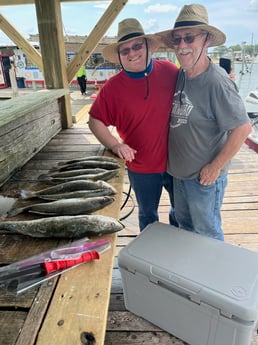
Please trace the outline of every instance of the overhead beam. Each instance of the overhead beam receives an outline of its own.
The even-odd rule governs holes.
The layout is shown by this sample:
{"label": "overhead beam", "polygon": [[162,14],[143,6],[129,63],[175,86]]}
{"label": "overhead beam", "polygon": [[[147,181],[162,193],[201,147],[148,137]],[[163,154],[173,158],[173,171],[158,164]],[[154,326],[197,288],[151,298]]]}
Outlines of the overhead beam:
{"label": "overhead beam", "polygon": [[[0,6],[20,5],[22,5],[35,4],[35,0],[0,0]],[[95,2],[100,0],[58,0],[61,2]],[[106,0],[104,1],[108,1],[110,0]]]}
{"label": "overhead beam", "polygon": [[22,36],[7,20],[1,13],[0,15],[0,29],[23,51],[33,64],[35,64],[39,69],[43,71],[43,64],[41,55],[27,40],[27,39]]}
{"label": "overhead beam", "polygon": [[77,54],[73,59],[68,67],[67,73],[68,79],[68,84],[72,81],[75,75],[78,70],[88,59],[106,32],[120,12],[129,0],[113,0],[91,32],[80,48]]}

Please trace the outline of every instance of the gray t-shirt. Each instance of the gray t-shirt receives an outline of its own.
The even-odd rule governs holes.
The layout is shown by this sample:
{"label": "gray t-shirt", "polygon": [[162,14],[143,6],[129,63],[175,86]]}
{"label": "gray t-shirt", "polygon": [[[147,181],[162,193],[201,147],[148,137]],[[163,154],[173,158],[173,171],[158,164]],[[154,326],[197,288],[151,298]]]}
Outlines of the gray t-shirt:
{"label": "gray t-shirt", "polygon": [[[203,166],[211,162],[216,156],[224,145],[231,130],[244,124],[250,121],[246,112],[244,104],[239,94],[235,84],[221,67],[211,62],[207,70],[193,79],[188,78],[186,74],[180,69],[170,120],[169,137],[169,145],[168,172],[175,177],[182,179],[191,179],[199,176],[199,172]],[[222,169],[221,174],[225,174],[229,168],[229,163]]]}

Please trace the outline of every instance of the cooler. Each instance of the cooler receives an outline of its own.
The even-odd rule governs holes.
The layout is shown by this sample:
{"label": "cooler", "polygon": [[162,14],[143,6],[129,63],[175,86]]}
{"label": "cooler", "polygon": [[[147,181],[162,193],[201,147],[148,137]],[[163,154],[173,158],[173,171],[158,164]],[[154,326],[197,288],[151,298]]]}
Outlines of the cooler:
{"label": "cooler", "polygon": [[192,345],[249,345],[257,325],[258,303],[258,253],[217,240],[161,223],[157,222],[150,225],[124,248],[119,252],[118,263],[122,278],[126,308],[133,313],[147,320]]}

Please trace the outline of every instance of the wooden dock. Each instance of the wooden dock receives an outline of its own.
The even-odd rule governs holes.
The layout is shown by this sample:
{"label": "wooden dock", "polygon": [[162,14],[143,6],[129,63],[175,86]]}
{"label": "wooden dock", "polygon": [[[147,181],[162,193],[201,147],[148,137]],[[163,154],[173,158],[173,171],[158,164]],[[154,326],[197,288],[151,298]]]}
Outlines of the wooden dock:
{"label": "wooden dock", "polygon": [[[86,265],[68,273],[53,281],[51,287],[44,283],[39,289],[34,289],[21,296],[16,297],[4,292],[0,292],[0,345],[51,345],[57,344],[78,345],[82,344],[107,345],[139,345],[143,344],[180,345],[185,345],[185,343],[157,327],[127,311],[124,305],[122,283],[116,260],[117,253],[134,238],[139,234],[137,215],[137,206],[133,191],[131,197],[120,212],[120,218],[126,217],[123,221],[125,227],[113,241],[115,245],[112,253],[103,255],[110,255],[108,260],[109,266]],[[240,151],[233,160],[229,176],[229,182],[224,201],[222,212],[225,241],[258,252],[258,155],[244,144]],[[61,132],[11,179],[0,190],[1,195],[16,195],[21,187],[29,189],[36,183],[35,177],[47,170],[58,162],[63,160],[96,154],[103,155],[103,148],[89,131],[84,118],[80,123],[76,123],[73,128]],[[0,260],[1,265],[22,259],[57,244],[57,241],[45,241],[26,238],[22,240],[20,235],[9,235],[1,233]],[[123,197],[117,200],[115,210],[109,209],[109,213],[117,215],[129,189],[128,177],[126,173],[111,182],[117,187],[124,191]],[[167,196],[164,191],[160,204],[159,210],[161,222],[168,223],[168,214],[169,204]],[[78,336],[92,331],[97,340],[94,344]],[[258,335],[254,334],[252,345],[258,345]],[[102,298],[96,298],[99,291],[103,292]],[[127,217],[132,210],[134,204],[134,211]],[[84,314],[83,318],[77,315]],[[71,291],[71,285],[75,290]],[[113,265],[113,254],[115,259]]]}
{"label": "wooden dock", "polygon": [[[225,241],[232,244],[258,252],[258,154],[252,151],[245,143],[233,160],[229,175],[229,181],[224,200],[222,209],[223,227],[225,234]],[[121,279],[117,265],[113,268],[113,276],[107,328],[105,341],[105,345],[119,345],[123,344],[138,345],[142,344],[185,345],[186,343],[161,330],[150,323],[138,317],[127,311],[124,306],[122,284]],[[137,222],[137,204],[134,211],[124,222],[127,227],[119,233],[117,244],[117,253],[139,233]],[[160,222],[168,223],[168,219],[169,201],[166,192],[163,192],[159,208]],[[258,345],[258,336],[256,331],[251,345]],[[122,210],[122,215],[130,211],[131,203],[129,200],[126,209]],[[124,186],[124,192],[128,190],[128,184],[127,175],[125,175]]]}
{"label": "wooden dock", "polygon": [[[39,287],[35,287],[20,295],[16,295],[5,290],[0,290],[0,345],[26,345],[87,344],[88,338],[100,345],[104,344],[112,275],[116,246],[117,233],[104,236],[110,238],[111,248],[101,256],[99,260],[82,265],[44,283]],[[38,182],[38,176],[45,173],[51,168],[56,167],[58,162],[87,156],[104,154],[104,149],[90,132],[87,127],[63,130],[57,135],[22,168],[17,171],[0,189],[0,195],[5,197],[18,198],[22,189],[37,190],[47,187],[46,182]],[[60,240],[36,238],[10,233],[0,229],[0,265],[2,266],[25,259],[71,241],[67,239]],[[119,219],[119,212],[122,201],[122,193],[124,170],[124,163],[118,159],[121,167],[115,177],[108,181],[118,192],[114,197],[116,201],[103,209],[96,211],[96,214],[104,215]],[[15,217],[14,220],[26,220],[40,218],[35,215],[26,213]],[[25,205],[28,201],[17,199],[15,206],[19,207]]]}

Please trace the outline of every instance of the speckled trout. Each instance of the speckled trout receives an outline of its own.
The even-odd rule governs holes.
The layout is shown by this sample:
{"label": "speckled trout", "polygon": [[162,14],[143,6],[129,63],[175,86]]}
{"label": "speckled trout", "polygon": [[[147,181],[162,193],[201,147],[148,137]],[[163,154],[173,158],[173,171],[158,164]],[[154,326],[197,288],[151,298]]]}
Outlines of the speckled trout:
{"label": "speckled trout", "polygon": [[68,160],[61,162],[58,163],[59,166],[63,165],[76,163],[82,161],[93,161],[106,162],[110,162],[117,163],[117,159],[113,158],[114,157],[100,156],[88,156],[79,158],[76,159]]}
{"label": "speckled trout", "polygon": [[56,177],[58,176],[53,177],[50,175],[44,174],[46,175],[40,175],[37,180],[43,181],[47,181],[51,182],[56,183],[68,182],[74,180],[90,180],[94,181],[101,180],[106,181],[112,178],[117,175],[118,171],[118,169],[115,170],[109,170],[102,172],[94,174],[90,174],[82,175],[78,173],[78,174],[73,176],[67,177]]}
{"label": "speckled trout", "polygon": [[37,196],[39,199],[51,201],[73,198],[90,198],[100,196],[107,196],[115,194],[114,191],[106,189],[97,189],[93,190],[89,190],[75,191],[65,193],[53,194],[46,194],[42,195],[38,194]]}
{"label": "speckled trout", "polygon": [[91,213],[97,210],[101,209],[114,202],[114,198],[107,196],[101,196],[103,197],[80,198],[75,198],[65,199],[48,202],[28,205],[24,207],[18,208],[12,208],[7,214],[8,218],[12,217],[24,212],[28,212],[45,215],[53,216],[58,215],[75,215]]}
{"label": "speckled trout", "polygon": [[117,194],[117,191],[112,185],[105,181],[99,180],[100,181],[82,180],[71,181],[62,183],[46,188],[37,191],[21,190],[20,195],[22,199],[27,199],[39,197],[44,197],[42,196],[47,195],[57,194],[59,195],[78,191],[79,192],[85,191],[87,192],[102,191],[106,193],[101,195],[110,195]]}
{"label": "speckled trout", "polygon": [[71,177],[79,175],[93,175],[106,172],[109,170],[105,169],[101,169],[99,168],[93,169],[89,169],[85,168],[87,169],[77,169],[65,171],[59,171],[51,172],[51,171],[45,174],[40,175],[38,178],[38,180],[44,179],[46,176],[55,177]]}
{"label": "speckled trout", "polygon": [[89,169],[91,170],[95,168],[96,170],[99,169],[112,170],[121,168],[120,167],[119,163],[114,162],[98,161],[93,161],[87,160],[85,161],[79,161],[79,162],[63,164],[62,166],[55,167],[49,170],[51,172],[60,171],[58,172],[65,171],[75,170],[78,169],[78,170],[85,169]]}
{"label": "speckled trout", "polygon": [[22,221],[4,221],[0,222],[0,229],[34,237],[43,238],[77,238],[99,236],[120,231],[124,228],[123,224],[114,218],[100,215],[78,215],[76,216],[64,216],[48,217],[34,220]]}

